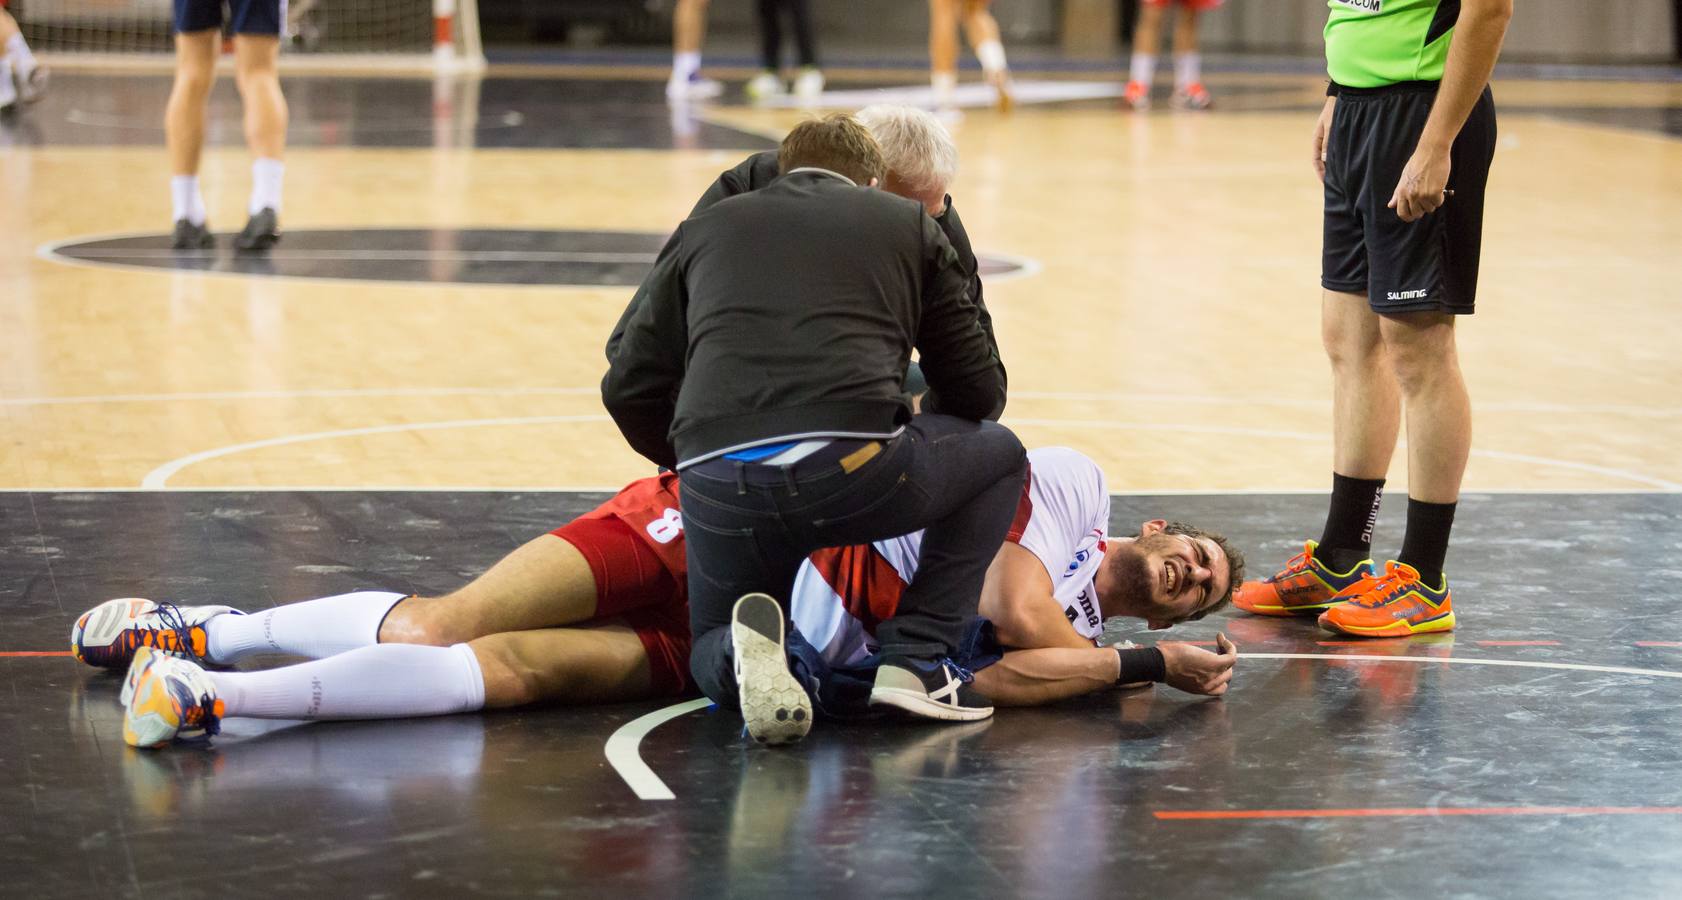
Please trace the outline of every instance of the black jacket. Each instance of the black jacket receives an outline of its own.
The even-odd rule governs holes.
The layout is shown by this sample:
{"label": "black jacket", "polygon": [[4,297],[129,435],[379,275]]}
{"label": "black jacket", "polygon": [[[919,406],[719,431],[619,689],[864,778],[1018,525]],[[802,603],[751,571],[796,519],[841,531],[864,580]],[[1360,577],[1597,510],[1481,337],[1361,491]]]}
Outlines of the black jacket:
{"label": "black jacket", "polygon": [[935,396],[925,409],[978,420],[997,415],[1004,405],[1004,369],[966,288],[968,280],[949,241],[917,203],[877,190],[854,187],[831,175],[803,171],[781,178],[764,188],[717,202],[684,222],[669,241],[608,342],[610,369],[602,384],[604,404],[635,450],[663,466],[778,437],[806,434],[887,435],[910,418],[903,374],[914,346]]}
{"label": "black jacket", "polygon": [[[778,152],[771,150],[753,154],[733,168],[722,173],[701,197],[691,212],[691,217],[723,199],[761,188],[771,183],[778,175]],[[935,220],[951,243],[958,256],[960,266],[968,278],[972,299],[978,309],[983,327],[996,348],[992,320],[985,304],[978,262],[966,231],[948,195],[945,199],[945,209]]]}

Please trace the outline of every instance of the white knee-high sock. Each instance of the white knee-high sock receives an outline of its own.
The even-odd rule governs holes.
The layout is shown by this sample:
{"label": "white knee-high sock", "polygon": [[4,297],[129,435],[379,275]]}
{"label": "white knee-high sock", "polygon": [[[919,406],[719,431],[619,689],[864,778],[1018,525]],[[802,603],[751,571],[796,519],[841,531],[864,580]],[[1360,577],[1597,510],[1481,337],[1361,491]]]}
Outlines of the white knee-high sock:
{"label": "white knee-high sock", "polygon": [[22,34],[18,33],[13,35],[6,43],[4,47],[5,55],[11,59],[19,76],[26,78],[31,74],[38,64],[31,50],[25,41]]}
{"label": "white knee-high sock", "polygon": [[484,677],[473,651],[466,643],[443,647],[399,644],[378,644],[349,651],[332,657],[266,671],[250,672],[208,672],[224,705],[224,716],[278,719],[348,719],[412,717],[474,711],[484,706]]}
{"label": "white knee-high sock", "polygon": [[1200,54],[1196,52],[1179,53],[1175,59],[1176,81],[1176,87],[1182,89],[1201,82],[1201,61]]}
{"label": "white knee-high sock", "polygon": [[206,623],[208,657],[211,662],[225,664],[256,653],[288,653],[320,659],[378,643],[378,628],[392,608],[408,595],[392,592],[361,591],[281,606],[256,614],[215,616]]}
{"label": "white knee-high sock", "polygon": [[13,64],[10,57],[0,57],[0,108],[11,106],[18,99],[13,79]]}
{"label": "white knee-high sock", "polygon": [[982,43],[975,48],[976,55],[984,70],[989,73],[1005,70],[1008,66],[1005,52],[1002,44],[998,41],[989,40]]}

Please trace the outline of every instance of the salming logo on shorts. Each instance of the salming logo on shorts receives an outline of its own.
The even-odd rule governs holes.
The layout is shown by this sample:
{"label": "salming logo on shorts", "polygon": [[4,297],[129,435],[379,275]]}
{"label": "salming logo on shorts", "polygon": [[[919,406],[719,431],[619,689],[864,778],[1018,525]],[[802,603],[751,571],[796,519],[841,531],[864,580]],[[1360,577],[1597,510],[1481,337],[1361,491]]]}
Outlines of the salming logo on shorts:
{"label": "salming logo on shorts", "polygon": [[1364,12],[1373,13],[1381,13],[1383,0],[1332,0],[1338,4],[1353,9]]}
{"label": "salming logo on shorts", "polygon": [[1415,289],[1417,290],[1389,291],[1386,294],[1386,299],[1390,301],[1424,299],[1428,296],[1428,289]]}

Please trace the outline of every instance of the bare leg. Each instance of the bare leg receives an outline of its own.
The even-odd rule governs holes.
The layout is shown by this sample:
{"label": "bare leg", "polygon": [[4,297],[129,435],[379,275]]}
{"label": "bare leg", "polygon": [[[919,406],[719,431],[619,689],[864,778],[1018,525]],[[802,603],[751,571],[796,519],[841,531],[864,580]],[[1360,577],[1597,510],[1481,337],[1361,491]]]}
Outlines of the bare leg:
{"label": "bare leg", "polygon": [[1426,502],[1444,504],[1457,502],[1471,443],[1472,419],[1469,397],[1458,362],[1455,335],[1455,316],[1442,313],[1418,313],[1382,317],[1380,331],[1407,410],[1409,498]]}
{"label": "bare leg", "polygon": [[585,622],[596,614],[597,590],[593,574],[582,554],[570,542],[546,533],[524,544],[465,587],[441,598],[411,597],[391,609],[379,631],[381,643],[413,643],[446,646],[501,633],[551,628]]}
{"label": "bare leg", "polygon": [[982,65],[987,82],[996,89],[999,108],[1008,111],[1013,105],[1012,89],[1005,52],[1002,45],[999,27],[989,8],[991,0],[964,0],[963,11],[963,24],[970,43]]}
{"label": "bare leg", "polygon": [[207,99],[214,81],[216,56],[219,48],[220,34],[216,29],[175,35],[176,65],[173,87],[168,101],[165,120],[166,140],[172,175],[197,175],[204,142]]}
{"label": "bare leg", "polygon": [[271,36],[239,34],[235,36],[236,79],[244,111],[244,132],[249,149],[255,158],[279,160],[283,158],[288,120],[288,108],[280,87],[278,75],[279,40]]}
{"label": "bare leg", "polygon": [[931,82],[935,89],[937,105],[946,106],[951,102],[951,92],[956,83],[958,59],[958,0],[929,0],[930,20],[929,42]]}
{"label": "bare leg", "polygon": [[642,642],[631,628],[619,623],[595,623],[577,628],[550,628],[494,634],[471,641],[469,645],[482,667],[486,708],[508,707],[543,701],[557,701],[571,704],[615,702],[652,698],[655,692],[650,663]]}
{"label": "bare leg", "polygon": [[1372,312],[1364,295],[1324,291],[1322,316],[1323,342],[1333,369],[1334,471],[1355,479],[1384,479],[1395,449],[1400,423],[1400,391],[1380,329],[1380,318]]}
{"label": "bare leg", "polygon": [[706,17],[709,0],[677,0],[674,12],[674,53],[700,53],[704,42],[706,25]]}
{"label": "bare leg", "polygon": [[0,8],[0,46],[21,32],[15,20],[5,9]]}
{"label": "bare leg", "polygon": [[1175,54],[1198,53],[1198,24],[1200,11],[1193,8],[1183,7],[1178,10],[1173,36],[1173,50]]}

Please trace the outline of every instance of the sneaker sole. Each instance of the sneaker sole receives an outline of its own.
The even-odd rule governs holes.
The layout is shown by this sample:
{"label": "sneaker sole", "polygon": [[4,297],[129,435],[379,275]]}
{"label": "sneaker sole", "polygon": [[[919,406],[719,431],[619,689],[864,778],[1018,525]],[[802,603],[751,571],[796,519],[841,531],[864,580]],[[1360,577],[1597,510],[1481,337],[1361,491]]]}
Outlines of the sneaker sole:
{"label": "sneaker sole", "polygon": [[1235,600],[1233,604],[1236,609],[1252,614],[1273,617],[1299,617],[1316,616],[1336,605],[1341,601],[1328,601],[1323,603],[1300,606],[1287,606],[1264,604],[1249,605],[1241,604]]}
{"label": "sneaker sole", "polygon": [[1323,615],[1319,621],[1320,626],[1329,631],[1360,637],[1405,637],[1417,634],[1426,634],[1452,631],[1456,626],[1455,614],[1451,611],[1445,615],[1417,624],[1404,621],[1399,621],[1381,626],[1355,626],[1329,621]]}
{"label": "sneaker sole", "polygon": [[790,672],[783,644],[783,618],[781,609],[768,594],[746,594],[736,602],[732,617],[732,638],[737,668],[738,693],[741,710],[748,732],[759,744],[778,745],[798,741],[809,732],[812,720],[810,698]]}
{"label": "sneaker sole", "polygon": [[974,708],[954,707],[931,700],[922,692],[889,688],[874,688],[868,701],[871,706],[888,706],[924,718],[946,721],[978,721],[991,717],[994,711],[993,707]]}
{"label": "sneaker sole", "polygon": [[157,748],[169,744],[179,732],[181,725],[181,714],[161,677],[146,678],[147,670],[153,661],[150,648],[144,648],[136,654],[134,670],[125,682],[124,695],[125,712],[123,734],[126,744],[141,748]]}
{"label": "sneaker sole", "polygon": [[[71,650],[76,659],[94,667],[112,669],[124,668],[130,665],[132,657],[113,657],[106,661],[90,661],[85,652],[89,645],[89,634],[93,636],[93,646],[97,648],[108,648],[123,631],[123,625],[135,615],[142,614],[156,608],[156,603],[142,598],[120,598],[104,602],[79,618],[73,627],[70,639]],[[134,603],[146,604],[145,609],[132,612],[127,608]]]}

